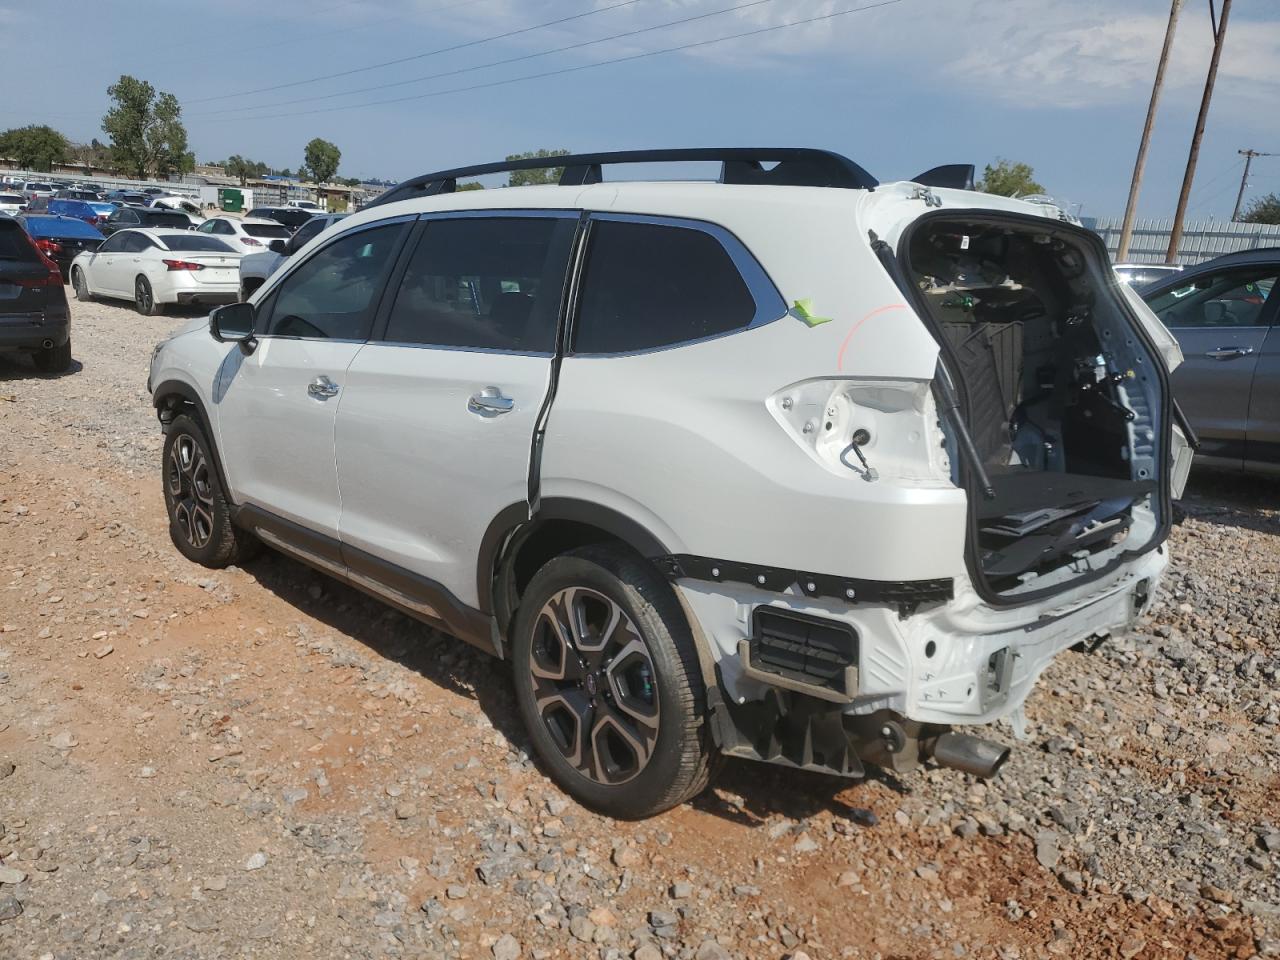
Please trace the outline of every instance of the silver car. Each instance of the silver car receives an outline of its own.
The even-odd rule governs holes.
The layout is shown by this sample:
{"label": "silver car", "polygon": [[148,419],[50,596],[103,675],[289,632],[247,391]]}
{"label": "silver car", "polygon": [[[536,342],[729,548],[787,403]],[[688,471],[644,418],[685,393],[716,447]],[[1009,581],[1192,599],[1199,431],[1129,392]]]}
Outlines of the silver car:
{"label": "silver car", "polygon": [[1280,293],[1276,292],[1280,271],[1280,247],[1229,254],[1190,268],[1141,290],[1141,295],[1178,340],[1186,360],[1173,374],[1174,395],[1202,441],[1196,459],[1213,465],[1253,472],[1280,474]]}

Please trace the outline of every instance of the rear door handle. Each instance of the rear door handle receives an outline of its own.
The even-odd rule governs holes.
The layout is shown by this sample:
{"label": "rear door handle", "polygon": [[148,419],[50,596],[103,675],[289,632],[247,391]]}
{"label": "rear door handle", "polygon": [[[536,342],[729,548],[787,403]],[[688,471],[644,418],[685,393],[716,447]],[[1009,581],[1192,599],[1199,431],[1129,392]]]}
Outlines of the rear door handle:
{"label": "rear door handle", "polygon": [[324,400],[336,396],[339,391],[339,386],[326,376],[321,376],[317,377],[308,384],[307,391],[310,397],[320,400]]}
{"label": "rear door handle", "polygon": [[1251,354],[1255,351],[1253,347],[1219,347],[1205,353],[1205,357],[1218,360],[1225,360],[1243,357]]}
{"label": "rear door handle", "polygon": [[504,396],[499,388],[490,386],[475,394],[470,397],[467,404],[469,412],[482,416],[497,416],[511,411],[514,407],[514,400]]}

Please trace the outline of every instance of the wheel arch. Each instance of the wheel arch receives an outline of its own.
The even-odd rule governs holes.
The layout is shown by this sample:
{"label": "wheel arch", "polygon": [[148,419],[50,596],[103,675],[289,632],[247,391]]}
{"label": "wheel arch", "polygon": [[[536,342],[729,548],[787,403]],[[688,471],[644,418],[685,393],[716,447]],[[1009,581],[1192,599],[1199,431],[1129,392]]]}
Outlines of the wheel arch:
{"label": "wheel arch", "polygon": [[168,378],[152,389],[153,404],[165,432],[178,415],[186,413],[194,416],[204,433],[209,445],[224,496],[234,506],[212,423],[204,403],[196,389],[186,381]]}

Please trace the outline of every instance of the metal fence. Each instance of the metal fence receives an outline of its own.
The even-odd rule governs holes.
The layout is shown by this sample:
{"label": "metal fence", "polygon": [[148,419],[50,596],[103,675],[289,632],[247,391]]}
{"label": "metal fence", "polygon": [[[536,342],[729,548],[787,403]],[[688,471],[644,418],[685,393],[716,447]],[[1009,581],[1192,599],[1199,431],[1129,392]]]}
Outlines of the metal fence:
{"label": "metal fence", "polygon": [[[1186,221],[1176,262],[1185,265],[1192,265],[1229,253],[1261,247],[1280,246],[1280,226],[1203,219]],[[1127,260],[1132,263],[1163,263],[1173,229],[1173,219],[1136,219]],[[1082,218],[1082,224],[1100,235],[1113,259],[1117,254],[1122,222],[1121,216],[1100,218]]]}
{"label": "metal fence", "polygon": [[137,180],[106,176],[89,176],[73,173],[44,173],[6,168],[0,168],[0,176],[20,177],[24,180],[36,182],[46,182],[53,180],[75,184],[96,183],[108,191],[115,190],[138,191],[148,187],[155,187],[163,189],[170,194],[198,199],[199,195],[199,185],[190,182],[159,180]]}

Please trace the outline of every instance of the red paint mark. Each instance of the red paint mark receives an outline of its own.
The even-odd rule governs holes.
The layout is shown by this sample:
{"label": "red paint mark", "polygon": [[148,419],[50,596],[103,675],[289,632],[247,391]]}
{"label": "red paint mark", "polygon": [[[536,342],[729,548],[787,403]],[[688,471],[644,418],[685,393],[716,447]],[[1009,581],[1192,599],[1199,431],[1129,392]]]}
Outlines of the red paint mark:
{"label": "red paint mark", "polygon": [[842,372],[845,353],[846,349],[854,335],[865,322],[876,315],[892,310],[907,308],[906,304],[898,303],[882,306],[871,311],[864,316],[852,326],[840,346],[837,358],[837,370]]}

